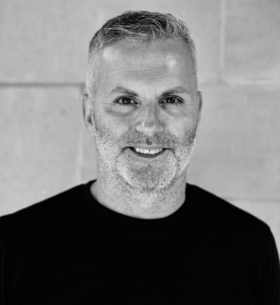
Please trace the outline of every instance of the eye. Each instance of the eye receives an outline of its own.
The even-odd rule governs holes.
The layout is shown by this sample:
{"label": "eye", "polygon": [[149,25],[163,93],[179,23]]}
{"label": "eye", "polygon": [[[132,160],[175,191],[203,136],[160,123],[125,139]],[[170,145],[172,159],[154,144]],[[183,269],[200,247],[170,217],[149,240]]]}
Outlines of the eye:
{"label": "eye", "polygon": [[122,105],[131,105],[136,104],[136,102],[130,98],[126,97],[123,97],[119,99],[116,101],[117,104]]}
{"label": "eye", "polygon": [[168,97],[164,99],[161,103],[166,104],[173,104],[178,105],[176,104],[181,104],[183,103],[182,100],[176,97]]}

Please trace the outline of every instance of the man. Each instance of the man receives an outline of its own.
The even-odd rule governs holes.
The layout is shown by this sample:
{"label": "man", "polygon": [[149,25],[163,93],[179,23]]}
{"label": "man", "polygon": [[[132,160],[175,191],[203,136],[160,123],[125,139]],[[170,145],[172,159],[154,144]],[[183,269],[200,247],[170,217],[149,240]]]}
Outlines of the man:
{"label": "man", "polygon": [[280,305],[280,277],[279,259],[273,235],[266,224],[223,200],[195,186],[186,183],[186,171],[194,146],[202,102],[197,86],[197,76],[194,44],[189,35],[186,25],[169,14],[142,12],[127,12],[109,21],[95,34],[90,44],[86,85],[87,91],[83,98],[83,108],[86,125],[95,139],[98,158],[98,178],[13,214],[2,217],[0,221],[1,251],[1,304],[221,304],[247,304]]}

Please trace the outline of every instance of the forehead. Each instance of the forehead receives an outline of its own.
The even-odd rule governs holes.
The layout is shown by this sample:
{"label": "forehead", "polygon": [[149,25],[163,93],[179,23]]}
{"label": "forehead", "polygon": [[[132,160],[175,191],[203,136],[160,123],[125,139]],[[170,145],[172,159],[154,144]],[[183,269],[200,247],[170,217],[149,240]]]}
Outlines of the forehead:
{"label": "forehead", "polygon": [[119,85],[126,85],[118,82],[132,83],[135,84],[143,83],[145,86],[152,85],[160,86],[160,84],[166,85],[168,83],[176,85],[189,86],[190,91],[195,83],[195,77],[192,62],[191,54],[188,45],[182,40],[176,40],[172,39],[166,40],[161,39],[148,43],[144,43],[136,45],[122,41],[113,44],[104,48],[99,59],[99,86],[103,86],[105,81],[107,87],[114,86],[116,82]]}

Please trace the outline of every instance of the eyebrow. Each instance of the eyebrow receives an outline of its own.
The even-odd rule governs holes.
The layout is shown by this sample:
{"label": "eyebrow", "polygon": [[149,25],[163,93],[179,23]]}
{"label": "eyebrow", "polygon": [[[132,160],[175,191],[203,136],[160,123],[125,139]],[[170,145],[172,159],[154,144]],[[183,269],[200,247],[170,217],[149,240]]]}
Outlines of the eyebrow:
{"label": "eyebrow", "polygon": [[[125,88],[121,86],[117,86],[117,87],[113,89],[110,93],[110,94],[117,93],[121,93],[136,97],[140,96],[135,91]],[[161,97],[177,93],[186,93],[190,94],[188,90],[185,88],[178,86],[163,92],[161,95]]]}
{"label": "eyebrow", "polygon": [[137,97],[138,97],[138,94],[134,91],[128,89],[121,86],[117,86],[117,87],[113,89],[110,93],[110,94],[115,93],[122,93]]}

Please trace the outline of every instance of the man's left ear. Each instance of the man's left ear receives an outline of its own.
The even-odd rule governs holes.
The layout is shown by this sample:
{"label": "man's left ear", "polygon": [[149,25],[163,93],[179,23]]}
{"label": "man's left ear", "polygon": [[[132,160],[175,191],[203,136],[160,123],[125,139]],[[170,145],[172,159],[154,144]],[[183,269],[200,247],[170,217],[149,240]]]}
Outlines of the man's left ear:
{"label": "man's left ear", "polygon": [[197,93],[197,100],[199,104],[199,112],[201,112],[203,102],[202,101],[202,94],[199,90]]}
{"label": "man's left ear", "polygon": [[92,121],[93,107],[91,98],[87,95],[89,94],[83,94],[82,99],[83,115],[86,126],[90,131],[92,127]]}

